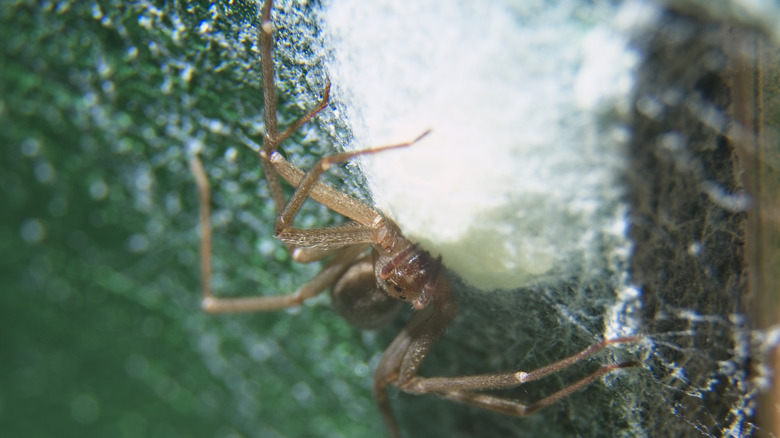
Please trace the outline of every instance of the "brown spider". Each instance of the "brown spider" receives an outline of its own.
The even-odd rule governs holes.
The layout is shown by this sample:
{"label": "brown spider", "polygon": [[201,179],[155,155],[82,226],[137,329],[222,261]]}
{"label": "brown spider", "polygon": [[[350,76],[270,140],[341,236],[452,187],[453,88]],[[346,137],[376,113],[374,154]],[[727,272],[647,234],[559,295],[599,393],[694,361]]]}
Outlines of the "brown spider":
{"label": "brown spider", "polygon": [[[327,289],[331,290],[334,305],[339,313],[352,324],[362,328],[374,328],[382,325],[394,315],[400,301],[410,302],[416,312],[386,350],[378,363],[372,388],[390,437],[400,437],[399,428],[390,407],[386,386],[392,385],[407,393],[429,394],[513,416],[523,416],[550,405],[587,385],[597,378],[613,370],[636,365],[632,362],[608,364],[584,378],[530,405],[478,391],[512,388],[556,372],[594,354],[612,344],[635,341],[634,336],[601,341],[572,356],[530,372],[516,371],[493,374],[452,377],[420,377],[417,372],[426,355],[457,313],[457,307],[451,296],[449,283],[441,271],[441,257],[435,258],[404,237],[397,225],[370,207],[319,181],[319,177],[334,163],[341,163],[358,156],[412,145],[428,133],[424,133],[410,142],[333,155],[320,159],[310,171],[304,172],[286,161],[277,151],[280,144],[327,105],[330,85],[326,86],[321,103],[281,133],[277,129],[276,103],[272,54],[273,28],[270,18],[272,0],[265,0],[261,12],[260,42],[264,101],[265,137],[259,154],[269,189],[278,214],[275,224],[275,236],[285,244],[296,262],[305,263],[333,257],[314,278],[295,292],[283,295],[234,298],[216,298],[211,291],[211,241],[209,184],[200,159],[193,155],[190,165],[197,184],[200,206],[202,306],[207,313],[225,313],[275,310],[295,306]],[[330,228],[302,229],[293,227],[293,221],[307,197],[352,220],[344,225]],[[285,201],[279,177],[296,188],[290,199]]]}

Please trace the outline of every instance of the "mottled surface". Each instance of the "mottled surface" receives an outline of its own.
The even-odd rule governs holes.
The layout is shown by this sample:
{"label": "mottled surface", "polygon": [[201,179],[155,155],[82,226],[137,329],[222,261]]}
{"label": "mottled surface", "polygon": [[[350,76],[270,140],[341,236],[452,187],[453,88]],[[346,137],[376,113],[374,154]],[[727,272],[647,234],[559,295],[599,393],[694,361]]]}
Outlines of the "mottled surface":
{"label": "mottled surface", "polygon": [[[0,2],[0,182],[2,186],[0,331],[0,429],[6,436],[365,437],[385,434],[369,390],[372,368],[404,319],[377,333],[359,333],[336,316],[323,296],[299,309],[255,315],[207,317],[198,310],[197,209],[194,182],[186,166],[189,149],[200,149],[214,189],[215,291],[239,295],[289,292],[312,276],[317,267],[295,265],[270,235],[274,216],[257,160],[245,145],[260,141],[262,95],[255,38],[256,5],[237,2],[225,7],[196,2],[169,6],[148,2],[78,3]],[[393,403],[408,437],[603,436],[654,436],[654,428],[665,425],[679,436],[698,436],[702,424],[712,435],[746,418],[738,409],[750,388],[722,386],[742,380],[744,330],[728,316],[741,312],[740,214],[725,212],[679,188],[675,181],[713,181],[736,192],[730,149],[713,134],[683,133],[683,146],[706,172],[687,175],[643,144],[658,132],[637,124],[635,161],[628,173],[648,172],[632,185],[637,246],[632,269],[618,257],[598,263],[602,272],[577,272],[552,287],[488,294],[468,289],[452,276],[461,314],[421,370],[424,375],[448,375],[530,369],[578,351],[601,337],[627,271],[646,292],[644,314],[650,341],[634,349],[614,349],[614,355],[625,360],[639,358],[645,366],[612,374],[556,405],[525,419],[505,417],[426,397],[399,395]],[[292,121],[317,99],[324,81],[319,62],[307,45],[318,36],[309,8],[285,5],[280,21],[282,124]],[[671,223],[698,230],[703,250],[693,266],[700,276],[687,275],[682,288],[670,288],[670,263],[690,251],[690,241],[681,238],[651,239],[667,217],[645,203],[677,200],[684,195],[699,199],[699,204],[681,203]],[[532,402],[614,359],[608,352],[542,382],[509,392],[512,397]],[[293,161],[304,168],[331,149],[324,133],[306,128],[284,147]],[[697,409],[670,414],[671,401],[700,403],[699,393],[718,411],[702,423]],[[303,226],[332,223],[337,218],[312,203],[300,219]],[[647,91],[670,86],[647,79],[660,74],[662,58],[646,64]],[[720,80],[705,73],[679,85],[710,90]],[[691,296],[691,281],[701,279],[700,287],[727,293]],[[676,371],[691,364],[698,375],[681,382]],[[650,242],[667,242],[668,257],[644,245]],[[331,126],[327,136],[343,135],[343,126]],[[602,247],[614,248],[606,235]]]}

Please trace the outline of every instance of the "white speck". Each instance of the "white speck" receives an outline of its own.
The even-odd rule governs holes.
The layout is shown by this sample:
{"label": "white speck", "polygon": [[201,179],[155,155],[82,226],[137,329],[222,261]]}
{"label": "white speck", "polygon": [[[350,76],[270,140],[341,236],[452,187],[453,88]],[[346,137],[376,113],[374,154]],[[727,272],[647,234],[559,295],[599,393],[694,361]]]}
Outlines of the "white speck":
{"label": "white speck", "polygon": [[229,131],[226,125],[219,120],[215,119],[204,119],[203,122],[208,129],[212,132],[218,134],[228,134]]}
{"label": "white speck", "polygon": [[149,241],[146,235],[138,233],[134,234],[128,239],[127,246],[130,251],[134,253],[141,253],[147,251],[149,246]]}
{"label": "white speck", "polygon": [[205,20],[201,22],[198,28],[198,32],[202,34],[203,34],[209,31],[210,27],[209,23]]}
{"label": "white speck", "polygon": [[138,55],[138,51],[137,47],[133,46],[132,46],[127,49],[127,50],[125,54],[125,60],[130,61],[137,59]]}
{"label": "white speck", "polygon": [[152,27],[152,21],[151,17],[150,17],[142,15],[138,17],[138,22],[141,27],[147,29],[151,29]]}
{"label": "white speck", "polygon": [[220,339],[216,335],[208,333],[209,334],[205,334],[199,338],[198,343],[199,348],[203,354],[218,355],[220,354]]}
{"label": "white speck", "polygon": [[650,26],[658,20],[661,15],[661,9],[654,2],[640,1],[626,1],[620,8],[614,22],[615,28],[623,32],[630,33]]}
{"label": "white speck", "polygon": [[181,70],[180,74],[180,78],[185,82],[190,82],[194,69],[191,65],[188,64]]}
{"label": "white speck", "polygon": [[584,36],[581,50],[584,56],[583,63],[578,72],[575,81],[574,91],[577,104],[582,108],[592,110],[603,104],[614,105],[614,100],[628,95],[633,87],[633,79],[632,72],[638,60],[638,55],[627,49],[627,42],[614,32],[604,27],[599,27]]}
{"label": "white speck", "polygon": [[641,290],[632,286],[626,286],[617,291],[617,301],[606,310],[604,339],[613,339],[635,335],[639,331],[641,324],[638,315],[641,308]]}
{"label": "white speck", "polygon": [[209,13],[212,19],[217,20],[220,16],[219,14],[219,10],[216,4],[212,3],[209,8]]}
{"label": "white speck", "polygon": [[310,388],[306,383],[302,382],[297,382],[292,388],[292,396],[300,403],[302,403],[310,400],[312,396],[312,392]]}
{"label": "white speck", "polygon": [[229,193],[234,194],[238,192],[240,187],[240,186],[236,181],[230,180],[224,180],[221,185],[224,190]]}
{"label": "white speck", "polygon": [[107,196],[108,192],[108,187],[105,182],[101,179],[93,182],[89,187],[89,192],[91,197],[96,200],[102,200]]}
{"label": "white speck", "polygon": [[[271,256],[277,247],[277,243],[274,241],[269,239],[261,240],[257,248],[259,253],[264,256]],[[297,248],[293,255],[294,257],[298,251]]]}
{"label": "white speck", "polygon": [[370,368],[369,367],[366,363],[357,363],[359,364],[355,365],[354,372],[358,377],[365,377],[369,375]]}
{"label": "white speck", "polygon": [[42,222],[37,219],[27,219],[20,225],[20,236],[27,244],[35,244],[41,242],[45,237],[46,231]]}
{"label": "white speck", "polygon": [[638,98],[636,103],[636,107],[639,112],[649,118],[655,120],[657,120],[661,114],[664,108],[661,102],[651,96],[643,96]]}
{"label": "white speck", "polygon": [[237,150],[233,147],[229,147],[225,152],[225,159],[230,162],[235,162],[236,159],[238,154]]}
{"label": "white speck", "polygon": [[97,58],[95,62],[96,64],[96,70],[100,78],[104,79],[112,75],[112,65],[102,56]]}
{"label": "white speck", "polygon": [[103,14],[99,4],[95,3],[94,3],[92,7],[92,18],[99,20],[103,18]]}
{"label": "white speck", "polygon": [[55,171],[51,164],[45,161],[43,161],[36,164],[33,170],[36,178],[40,183],[49,183],[54,180],[55,176]]}
{"label": "white speck", "polygon": [[203,144],[201,140],[197,138],[189,138],[186,142],[186,147],[188,154],[197,154],[201,152],[203,148]]}
{"label": "white speck", "polygon": [[685,144],[685,141],[682,135],[678,132],[667,132],[669,133],[662,134],[659,138],[659,143],[663,148],[673,152],[676,151],[682,150]]}
{"label": "white speck", "polygon": [[170,76],[165,75],[167,76],[164,76],[163,81],[160,86],[160,91],[164,94],[166,95],[171,93],[173,87],[173,83],[170,77]]}
{"label": "white speck", "polygon": [[253,360],[260,362],[267,360],[271,356],[273,352],[267,343],[262,342],[258,342],[251,346],[249,353]]}
{"label": "white speck", "polygon": [[715,204],[727,210],[734,212],[741,212],[747,210],[751,205],[753,200],[751,196],[745,193],[730,193],[722,186],[710,181],[707,181],[701,184],[703,190]]}
{"label": "white speck", "polygon": [[41,142],[37,138],[31,137],[27,138],[21,142],[20,147],[22,154],[27,157],[34,157],[39,155],[42,148]]}
{"label": "white speck", "polygon": [[151,177],[146,169],[139,169],[136,175],[134,182],[135,188],[142,191],[146,191],[150,189],[152,182]]}
{"label": "white speck", "polygon": [[164,201],[166,212],[170,215],[175,215],[181,211],[181,202],[180,197],[178,193],[173,192],[166,195]]}

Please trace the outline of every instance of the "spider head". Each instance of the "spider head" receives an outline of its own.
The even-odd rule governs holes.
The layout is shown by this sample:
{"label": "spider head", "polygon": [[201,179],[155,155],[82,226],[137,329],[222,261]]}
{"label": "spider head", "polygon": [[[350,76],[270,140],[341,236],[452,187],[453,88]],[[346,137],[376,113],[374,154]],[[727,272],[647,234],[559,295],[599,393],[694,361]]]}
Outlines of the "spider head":
{"label": "spider head", "polygon": [[439,268],[441,264],[441,258],[433,259],[429,253],[420,249],[414,245],[410,245],[397,253],[393,257],[380,255],[376,258],[375,267],[376,279],[379,287],[392,297],[404,301],[411,302],[415,310],[420,310],[425,308],[431,300],[439,278]]}

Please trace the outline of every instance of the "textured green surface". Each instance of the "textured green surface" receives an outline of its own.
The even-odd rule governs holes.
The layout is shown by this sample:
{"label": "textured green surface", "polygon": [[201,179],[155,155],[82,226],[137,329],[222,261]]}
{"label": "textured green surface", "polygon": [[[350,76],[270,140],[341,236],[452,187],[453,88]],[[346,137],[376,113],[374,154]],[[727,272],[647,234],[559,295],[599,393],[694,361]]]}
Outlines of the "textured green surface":
{"label": "textured green surface", "polygon": [[[314,267],[293,267],[286,253],[272,242],[269,229],[274,213],[261,194],[259,163],[236,137],[255,135],[261,120],[259,75],[252,70],[259,58],[251,49],[254,5],[219,7],[197,2],[167,6],[143,2],[3,2],[0,6],[1,71],[0,130],[3,209],[0,236],[3,292],[0,296],[0,428],[3,436],[317,436],[363,436],[380,433],[368,388],[368,360],[382,350],[322,307],[325,299],[299,310],[255,316],[210,317],[199,313],[195,187],[186,164],[188,146],[201,148],[214,185],[216,251],[216,289],[249,293],[290,291],[313,273]],[[314,208],[307,219],[322,221],[322,211]],[[246,38],[244,50],[236,50],[235,39]]]}

